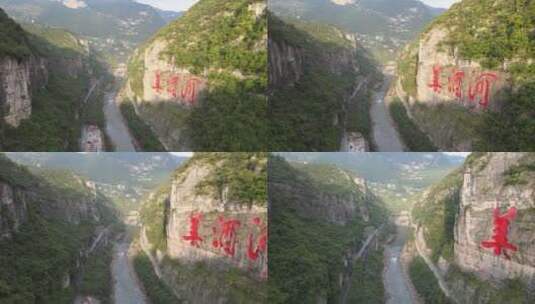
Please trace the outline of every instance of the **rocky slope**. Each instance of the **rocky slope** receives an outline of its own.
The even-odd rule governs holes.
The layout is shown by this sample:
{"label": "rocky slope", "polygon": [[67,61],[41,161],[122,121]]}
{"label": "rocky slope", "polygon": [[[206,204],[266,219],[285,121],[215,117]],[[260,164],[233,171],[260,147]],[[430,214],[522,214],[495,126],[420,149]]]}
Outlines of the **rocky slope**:
{"label": "rocky slope", "polygon": [[198,153],[182,167],[178,169],[169,185],[162,187],[159,192],[152,194],[143,207],[141,214],[143,226],[140,238],[141,247],[153,262],[155,272],[173,291],[176,297],[189,303],[235,303],[247,299],[247,301],[264,302],[266,297],[265,284],[267,277],[267,217],[266,196],[267,160],[265,154],[259,153]]}
{"label": "rocky slope", "polygon": [[[439,275],[443,277],[452,300],[459,303],[499,303],[507,301],[518,303],[527,303],[533,300],[535,281],[535,266],[533,254],[533,229],[532,224],[534,211],[533,178],[534,155],[530,153],[489,153],[470,156],[462,169],[452,175],[446,180],[432,189],[414,209],[413,216],[422,234],[417,239],[429,254],[438,269]],[[515,214],[508,218],[506,225],[502,219],[507,214]],[[498,247],[486,246],[490,242]]]}
{"label": "rocky slope", "polygon": [[[365,240],[371,237],[370,241],[375,245],[376,236],[374,231],[387,221],[383,203],[368,189],[364,180],[350,173],[333,166],[289,163],[278,157],[271,157],[269,167],[269,179],[268,184],[270,207],[270,303],[294,303],[300,301],[309,303],[340,303],[364,293],[368,296],[367,301],[377,298],[383,300],[382,281],[371,279],[364,283],[350,287],[353,282],[352,273],[357,272],[359,268],[355,268],[361,255],[375,260],[375,253],[366,246]],[[379,261],[383,259],[380,251],[377,255]],[[364,273],[354,275],[356,281]],[[351,303],[361,303],[357,300],[350,300]]]}
{"label": "rocky slope", "polygon": [[269,112],[271,138],[270,149],[274,151],[300,151],[313,149],[323,151],[338,151],[345,133],[358,133],[363,140],[358,144],[366,149],[370,140],[370,126],[366,122],[368,118],[368,97],[372,87],[379,81],[380,75],[372,61],[361,46],[357,44],[355,36],[330,25],[293,19],[282,19],[274,15],[270,15],[270,24],[268,50],[269,66],[269,82],[268,93],[270,97]]}
{"label": "rocky slope", "polygon": [[[265,2],[257,0],[227,0],[223,1],[203,0],[196,4],[178,20],[165,27],[135,52],[129,63],[127,83],[124,92],[124,97],[134,103],[138,115],[149,124],[168,149],[177,150],[187,150],[191,148],[198,150],[222,151],[231,149],[242,150],[261,146],[263,142],[262,132],[265,128],[265,77],[267,62],[266,50],[267,22],[265,16]],[[238,101],[245,106],[238,107]],[[228,132],[234,130],[232,137]]]}
{"label": "rocky slope", "polygon": [[0,117],[0,150],[23,151],[79,150],[79,136],[83,123],[90,120],[83,112],[88,106],[83,104],[83,96],[87,94],[86,90],[96,85],[97,78],[103,74],[102,65],[96,59],[87,42],[62,29],[50,28],[35,24],[19,26],[0,9],[0,22],[2,26],[0,38],[2,45],[0,49]]}
{"label": "rocky slope", "polygon": [[[84,290],[86,296],[95,296],[91,287],[85,285],[84,274],[89,277],[91,270],[84,271],[84,264],[93,259],[94,254],[103,254],[113,230],[111,226],[116,220],[116,216],[108,201],[86,182],[80,178],[66,173],[38,170],[32,173],[25,168],[14,164],[3,155],[0,156],[0,264],[3,270],[0,276],[0,281],[3,291],[0,297],[0,302],[39,302],[72,303],[77,292]],[[107,300],[104,294],[101,300]]]}
{"label": "rocky slope", "polygon": [[30,43],[24,30],[7,16],[4,11],[0,9],[0,23],[2,27],[1,34],[3,44],[0,50],[0,114],[0,118],[13,127],[19,127],[21,120],[29,118],[31,114],[31,103],[33,90],[41,87],[47,82],[48,72],[45,66],[45,62],[44,58],[34,55],[31,51]]}
{"label": "rocky slope", "polygon": [[[519,3],[507,1],[482,1],[464,0],[439,17],[420,37],[405,49],[398,65],[398,79],[391,88],[391,93],[403,101],[412,119],[431,139],[439,149],[461,151],[531,151],[533,146],[528,139],[534,113],[529,96],[532,89],[533,77],[532,67],[533,55],[533,39],[522,29],[534,27],[529,17],[535,9],[533,3],[527,2]],[[515,129],[515,133],[506,131],[502,129]],[[509,27],[508,31],[503,29]]]}

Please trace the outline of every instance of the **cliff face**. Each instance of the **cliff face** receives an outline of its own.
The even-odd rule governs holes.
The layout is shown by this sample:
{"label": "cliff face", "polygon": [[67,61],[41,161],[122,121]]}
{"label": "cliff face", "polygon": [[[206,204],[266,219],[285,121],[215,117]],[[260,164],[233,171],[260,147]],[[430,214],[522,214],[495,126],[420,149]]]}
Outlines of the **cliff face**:
{"label": "cliff face", "polygon": [[[209,129],[220,129],[209,125],[220,118],[209,118],[207,113],[197,115],[203,117],[202,122],[193,123],[189,118],[196,119],[195,114],[201,112],[213,112],[214,105],[209,103],[216,100],[222,108],[231,106],[230,101],[223,103],[221,96],[209,97],[222,92],[234,96],[225,98],[243,103],[253,96],[257,99],[265,93],[266,82],[265,77],[267,61],[266,51],[267,37],[267,23],[265,19],[266,5],[264,1],[256,0],[231,0],[217,1],[202,0],[197,3],[180,18],[163,28],[140,48],[136,52],[130,60],[126,85],[123,91],[123,97],[135,102],[137,114],[152,127],[158,137],[168,149],[190,151],[189,145],[214,145],[199,142],[206,140],[206,133],[196,136],[201,124],[206,123]],[[255,101],[248,109],[250,115],[254,114],[254,108],[261,104]],[[215,149],[200,148],[196,150],[221,151],[228,149]],[[229,119],[224,125],[234,124],[235,120]],[[197,140],[190,137],[202,138]]]}
{"label": "cliff face", "polygon": [[[73,301],[77,291],[85,285],[82,281],[84,265],[88,259],[96,259],[108,246],[108,241],[113,233],[111,225],[116,219],[116,215],[106,198],[97,193],[92,186],[76,176],[62,172],[38,170],[31,172],[25,168],[14,164],[3,155],[0,155],[0,265],[3,271],[0,275],[0,282],[6,286],[6,291],[0,296],[1,302],[33,302],[37,299],[47,302],[56,302],[60,293],[66,301]],[[45,289],[41,289],[36,286],[49,286]],[[93,269],[85,269],[86,275]],[[39,277],[38,273],[48,273]]]}
{"label": "cliff face", "polygon": [[167,229],[167,244],[169,256],[188,263],[193,263],[197,261],[208,261],[215,264],[227,264],[238,267],[253,274],[259,278],[267,278],[267,243],[260,244],[268,240],[263,238],[267,237],[267,211],[265,207],[244,204],[227,198],[228,188],[222,188],[221,197],[212,193],[198,195],[194,189],[214,173],[211,165],[193,167],[185,172],[172,183]]}
{"label": "cliff face", "polygon": [[0,181],[0,239],[11,237],[13,232],[17,231],[21,224],[27,221],[27,206],[23,191],[15,191],[11,185]]}
{"label": "cliff face", "polygon": [[[468,166],[464,172],[464,180],[462,188],[460,209],[455,226],[455,262],[463,270],[475,273],[483,279],[498,281],[517,278],[535,285],[535,228],[533,224],[535,217],[535,181],[533,177],[533,172],[523,172],[525,180],[517,185],[507,181],[512,171],[524,165],[533,165],[533,155],[526,153],[496,153],[484,157],[481,161],[485,161],[486,165],[483,169],[479,170],[473,166]],[[516,246],[517,250],[504,249],[503,254],[495,254],[491,248],[483,248],[482,242],[493,239],[493,229],[497,229],[493,220],[493,210],[498,206],[502,215],[512,208],[516,208],[516,216],[510,220],[508,235],[508,242]]]}
{"label": "cliff face", "polygon": [[[192,74],[186,67],[177,67],[173,61],[166,58],[162,58],[162,52],[168,48],[169,42],[159,37],[148,46],[137,54],[139,62],[143,64],[144,68],[141,83],[141,87],[133,91],[131,90],[127,91],[127,97],[133,100],[137,100],[150,103],[159,102],[171,102],[186,106],[192,106],[196,104],[201,96],[206,86],[206,77]],[[131,89],[133,84],[129,83]]]}
{"label": "cliff face", "polygon": [[[267,211],[265,194],[250,200],[236,194],[236,185],[232,181],[234,174],[247,175],[254,180],[265,180],[266,160],[264,155],[245,153],[231,155],[211,154],[198,154],[183,167],[179,168],[168,188],[153,196],[160,203],[158,208],[154,200],[144,204],[141,217],[144,222],[140,242],[144,250],[153,259],[156,272],[173,290],[177,297],[188,302],[201,303],[232,303],[247,292],[249,298],[261,302],[265,301],[264,286],[268,274],[267,227]],[[240,283],[230,286],[225,273],[233,273],[240,278]],[[250,180],[241,180],[241,191],[253,186]],[[214,176],[220,176],[227,181],[217,185],[213,184]],[[202,265],[202,276],[196,271]],[[163,235],[156,235],[163,230]],[[160,218],[155,222],[154,217]]]}
{"label": "cliff face", "polygon": [[[368,93],[380,78],[380,74],[366,52],[358,43],[355,35],[346,33],[331,25],[295,19],[283,19],[277,15],[269,14],[270,25],[268,50],[269,64],[269,102],[270,128],[274,138],[271,143],[271,150],[282,151],[299,151],[306,150],[329,151],[340,150],[341,143],[351,141],[354,149],[366,149],[369,132],[363,125],[353,122],[356,116],[367,116]],[[359,147],[354,147],[357,142]]]}
{"label": "cliff face", "polygon": [[457,104],[475,111],[481,111],[486,109],[501,110],[499,92],[510,85],[508,73],[501,69],[484,69],[477,61],[465,60],[459,55],[457,50],[451,51],[444,51],[445,46],[441,46],[447,39],[449,31],[441,27],[435,27],[419,39],[416,83],[417,91],[416,100],[430,105],[447,104]]}
{"label": "cliff face", "polygon": [[[342,302],[352,294],[351,287],[353,280],[357,280],[353,266],[363,256],[368,254],[368,249],[365,245],[367,237],[371,243],[378,228],[387,221],[386,212],[381,201],[368,190],[365,181],[337,167],[304,163],[289,163],[277,156],[270,159],[268,184],[270,208],[270,274],[269,283],[273,292],[272,303],[329,303]],[[279,300],[279,294],[285,295]],[[301,262],[295,264],[296,259]]]}
{"label": "cliff face", "polygon": [[285,85],[292,85],[300,79],[303,73],[303,65],[304,57],[303,50],[292,46],[285,43],[269,39],[268,44],[269,75],[269,87],[277,87]]}
{"label": "cliff face", "polygon": [[512,3],[508,1],[493,1],[463,0],[455,4],[445,13],[437,18],[402,54],[398,62],[398,81],[393,83],[391,90],[393,95],[405,103],[409,116],[423,132],[427,134],[438,149],[448,151],[532,151],[532,145],[525,138],[530,132],[530,124],[525,122],[533,118],[533,110],[528,106],[533,86],[533,48],[529,32],[525,28],[533,28],[533,21],[530,17],[533,13],[534,6],[532,2]]}
{"label": "cliff face", "polygon": [[14,127],[18,127],[21,121],[30,117],[32,106],[32,90],[42,87],[46,84],[48,77],[48,72],[45,59],[32,56],[24,59],[20,59],[9,57],[0,58],[0,106],[4,107],[4,119],[6,123]]}
{"label": "cliff face", "polygon": [[418,226],[416,243],[421,254],[426,255],[429,263],[433,263],[440,278],[442,290],[458,303],[485,303],[506,302],[515,297],[532,300],[535,296],[535,260],[533,245],[535,241],[533,221],[535,217],[534,173],[533,166],[535,159],[534,153],[481,153],[469,157],[463,167],[432,188],[414,208],[413,217]]}

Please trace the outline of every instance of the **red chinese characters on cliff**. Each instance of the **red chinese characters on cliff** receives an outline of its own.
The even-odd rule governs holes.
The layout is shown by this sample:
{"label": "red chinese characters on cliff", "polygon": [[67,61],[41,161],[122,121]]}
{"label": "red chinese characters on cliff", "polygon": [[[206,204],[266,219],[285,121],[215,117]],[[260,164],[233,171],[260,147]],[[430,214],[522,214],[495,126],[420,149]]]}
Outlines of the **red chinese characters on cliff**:
{"label": "red chinese characters on cliff", "polygon": [[253,227],[257,227],[260,231],[259,235],[255,239],[255,234],[251,231],[248,236],[248,243],[247,250],[248,258],[253,261],[257,260],[259,256],[267,251],[267,241],[268,237],[267,230],[267,226],[263,224],[260,218],[257,217],[253,219],[252,224]]}
{"label": "red chinese characters on cliff", "polygon": [[493,234],[491,240],[481,242],[481,246],[484,248],[492,248],[494,252],[494,255],[499,256],[503,253],[506,259],[511,259],[507,251],[508,250],[515,252],[519,249],[515,245],[511,244],[508,239],[509,226],[516,216],[518,210],[514,207],[511,207],[505,214],[500,214],[499,208],[495,208],[493,212],[493,226],[494,224]]}
{"label": "red chinese characters on cliff", "polygon": [[493,73],[484,73],[478,77],[476,83],[469,87],[469,98],[472,102],[476,101],[476,98],[479,98],[479,102],[484,108],[488,107],[492,85],[497,80],[497,76]]}
{"label": "red chinese characters on cliff", "polygon": [[230,219],[226,219],[222,216],[220,216],[216,224],[212,227],[213,235],[213,239],[212,243],[213,247],[219,249],[223,249],[226,255],[234,257],[235,251],[236,244],[238,240],[237,231],[240,228],[241,224],[239,220]]}
{"label": "red chinese characters on cliff", "polygon": [[[467,96],[470,103],[478,102],[481,107],[486,108],[489,106],[493,87],[498,80],[498,76],[495,73],[489,72],[482,73],[468,78],[464,71],[455,69],[449,71],[451,72],[443,72],[447,70],[439,65],[435,65],[432,70],[431,81],[427,86],[432,89],[434,93],[441,93],[448,94],[455,97],[460,101],[464,101]],[[447,77],[448,91],[443,90],[442,81],[443,76]],[[468,90],[464,90],[466,86]]]}
{"label": "red chinese characters on cliff", "polygon": [[[267,256],[268,237],[267,226],[260,217],[254,217],[248,223],[247,227],[243,227],[241,221],[234,218],[228,218],[221,215],[209,226],[203,227],[210,227],[212,240],[210,246],[217,251],[221,251],[225,255],[234,258],[237,252],[237,248],[241,243],[244,248],[244,254],[251,262],[255,262],[262,256]],[[189,217],[188,235],[181,236],[183,240],[188,242],[191,246],[200,248],[205,239],[201,236],[204,218],[202,213],[192,213]],[[248,229],[247,239],[240,240],[239,229]]]}
{"label": "red chinese characters on cliff", "polygon": [[174,98],[180,97],[183,102],[190,105],[196,104],[200,89],[202,89],[203,81],[197,77],[186,75],[163,73],[158,70],[154,72],[154,79],[152,89],[159,95],[160,95],[165,93]]}
{"label": "red chinese characters on cliff", "polygon": [[189,218],[190,222],[190,228],[189,235],[185,236],[183,236],[183,239],[190,242],[190,245],[196,247],[200,247],[200,243],[204,240],[200,237],[199,232],[199,226],[201,222],[202,218],[202,214],[200,213],[193,213],[195,214],[191,214]]}
{"label": "red chinese characters on cliff", "polygon": [[432,83],[429,84],[429,87],[432,88],[435,93],[439,93],[440,92],[442,87],[440,83],[441,69],[442,71],[442,69],[440,65],[435,65],[434,67],[433,65],[433,70]]}

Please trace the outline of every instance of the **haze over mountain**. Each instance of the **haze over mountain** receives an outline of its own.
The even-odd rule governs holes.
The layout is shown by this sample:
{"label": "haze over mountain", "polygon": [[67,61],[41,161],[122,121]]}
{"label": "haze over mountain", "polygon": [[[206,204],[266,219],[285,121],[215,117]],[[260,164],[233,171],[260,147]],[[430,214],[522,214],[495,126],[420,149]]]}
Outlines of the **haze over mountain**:
{"label": "haze over mountain", "polygon": [[132,0],[0,0],[0,5],[8,14],[19,22],[32,23],[37,23],[67,29],[87,39],[93,47],[103,53],[106,57],[110,56],[117,61],[124,62],[136,46],[147,39],[168,22],[179,16],[179,13],[161,10]]}
{"label": "haze over mountain", "polygon": [[96,184],[96,189],[115,201],[124,211],[135,210],[140,206],[141,199],[151,191],[169,179],[171,174],[187,157],[178,157],[172,154],[164,153],[5,153],[8,157],[18,163],[28,166],[44,169],[67,170],[79,175]]}
{"label": "haze over mountain", "polygon": [[348,32],[357,34],[356,39],[377,56],[381,61],[394,60],[397,51],[413,38],[435,17],[445,10],[432,8],[417,0],[293,0],[271,0],[269,4],[269,9],[278,15],[319,22],[335,25]]}
{"label": "haze over mountain", "polygon": [[351,172],[367,181],[370,188],[385,201],[388,207],[393,211],[408,210],[414,202],[414,196],[432,184],[440,180],[463,163],[465,158],[461,156],[438,153],[276,153],[291,161],[307,164],[318,164],[335,166]]}

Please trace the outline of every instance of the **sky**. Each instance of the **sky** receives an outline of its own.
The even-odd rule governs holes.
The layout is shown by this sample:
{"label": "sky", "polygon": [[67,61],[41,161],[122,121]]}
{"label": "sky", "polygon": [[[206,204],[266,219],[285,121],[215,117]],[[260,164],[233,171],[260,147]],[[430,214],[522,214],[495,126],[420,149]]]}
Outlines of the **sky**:
{"label": "sky", "polygon": [[445,8],[449,8],[453,3],[458,2],[460,1],[458,0],[420,0],[423,2],[428,5],[435,7]]}
{"label": "sky", "polygon": [[184,11],[188,9],[199,0],[135,0],[138,2],[151,5],[158,8],[165,10],[180,11]]}
{"label": "sky", "polygon": [[461,156],[466,158],[470,153],[471,152],[445,152],[445,154],[452,155]]}
{"label": "sky", "polygon": [[176,155],[174,156],[185,157],[191,157],[193,156],[193,152],[173,152],[170,154]]}

